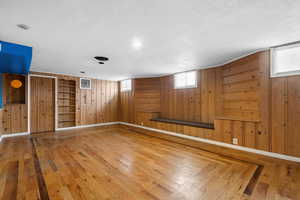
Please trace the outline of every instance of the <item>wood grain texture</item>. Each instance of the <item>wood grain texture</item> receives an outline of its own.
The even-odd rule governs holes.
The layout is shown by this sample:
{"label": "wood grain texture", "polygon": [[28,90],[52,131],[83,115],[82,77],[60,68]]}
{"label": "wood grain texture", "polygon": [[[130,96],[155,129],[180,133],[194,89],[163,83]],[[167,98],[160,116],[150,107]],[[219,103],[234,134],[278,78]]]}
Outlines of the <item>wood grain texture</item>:
{"label": "wood grain texture", "polygon": [[34,77],[30,77],[30,87],[31,91],[30,104],[30,131],[33,133],[41,132],[54,131],[55,127],[55,83],[54,79],[50,78]]}
{"label": "wood grain texture", "polygon": [[144,78],[142,79],[135,79],[134,82],[134,99],[135,111],[138,112],[142,111],[147,112],[159,112],[161,103],[160,104],[161,98],[160,96],[161,90],[160,78]]}
{"label": "wood grain texture", "polygon": [[[26,102],[26,78],[24,75],[12,74],[3,74],[3,103],[4,105],[11,104],[25,104]],[[20,88],[15,88],[11,87],[11,81],[14,81],[12,80],[17,80],[21,81],[22,85]]]}
{"label": "wood grain texture", "polygon": [[76,81],[72,80],[59,79],[57,82],[58,84],[57,88],[58,88],[57,94],[58,120],[58,128],[73,127],[76,125]]}
{"label": "wood grain texture", "polygon": [[[226,156],[190,146],[179,144],[180,140],[172,142],[166,140],[141,134],[126,129],[108,128],[92,128],[54,133],[42,134],[34,136],[34,146],[31,145],[30,137],[13,138],[5,139],[0,146],[0,199],[23,199],[28,200],[43,199],[43,191],[39,184],[38,176],[43,178],[49,199],[113,199],[117,200],[126,199],[142,199],[146,200],[161,199],[168,200],[213,199],[269,199],[299,199],[300,169],[299,164],[276,161],[268,158],[245,154],[241,152],[231,153]],[[249,193],[245,194],[245,190],[251,181],[253,176],[258,176]],[[256,173],[258,165],[250,160],[258,161],[264,166],[260,174]],[[35,166],[35,160],[40,165],[40,171]],[[231,155],[239,155],[239,159],[232,158]],[[211,150],[220,148],[211,145]]]}
{"label": "wood grain texture", "polygon": [[[32,72],[30,73],[41,75],[55,76],[60,80],[71,81],[75,81],[75,103],[76,111],[75,116],[76,126],[85,125],[101,123],[117,121],[120,113],[118,112],[119,106],[119,96],[118,81],[109,81],[105,80],[91,79],[92,81],[91,90],[84,89],[80,89],[80,78],[71,76],[57,74],[45,73]],[[70,123],[73,125],[73,122]]]}
{"label": "wood grain texture", "polygon": [[288,118],[287,125],[287,143],[286,145],[288,154],[300,157],[300,144],[299,146],[300,136],[299,132],[300,128],[300,86],[300,76],[296,76],[292,77],[288,77],[288,99],[287,112],[288,110],[287,117]]}
{"label": "wood grain texture", "polygon": [[[238,138],[238,145],[268,151],[290,155],[299,156],[300,150],[296,144],[299,140],[299,136],[296,132],[298,125],[295,121],[299,120],[298,114],[299,90],[298,92],[300,76],[296,76],[280,78],[270,78],[270,51],[265,51],[256,53],[220,67],[196,71],[198,79],[197,88],[187,89],[174,89],[174,79],[173,75],[157,78],[156,83],[160,82],[160,110],[156,109],[154,114],[145,114],[140,112],[146,112],[148,104],[145,100],[138,102],[144,105],[144,109],[137,111],[133,109],[126,109],[137,103],[134,101],[127,101],[124,95],[120,94],[121,102],[121,107],[125,107],[121,111],[122,115],[130,116],[132,111],[135,116],[125,121],[160,129],[198,137],[220,141],[231,144],[233,138]],[[158,115],[163,118],[182,120],[215,123],[216,131],[208,131],[204,129],[197,129],[196,128],[149,121],[154,115]],[[134,86],[146,90],[153,91],[159,88],[158,84],[148,84],[147,81],[143,84],[143,79],[139,79]],[[136,99],[134,88],[127,98]],[[144,90],[140,89],[139,93]]]}
{"label": "wood grain texture", "polygon": [[25,104],[7,104],[9,105],[5,105],[3,111],[3,134],[7,134],[23,132],[27,132],[27,105]]}
{"label": "wood grain texture", "polygon": [[134,123],[135,123],[135,117],[136,119],[135,112],[134,94],[135,88],[134,90],[135,83],[134,85],[135,80],[132,80],[132,90],[130,91],[120,91],[120,82],[119,85],[119,94],[120,92],[119,99],[120,104],[119,106],[120,110],[119,115],[120,113],[120,120],[125,122]]}
{"label": "wood grain texture", "polygon": [[3,122],[4,118],[3,120],[3,114],[4,112],[2,108],[0,110],[0,138],[1,136],[2,135],[4,130],[3,129]]}
{"label": "wood grain texture", "polygon": [[[269,51],[256,53],[221,67],[202,70],[197,70],[197,87],[189,89],[174,89],[174,75],[157,78],[147,79],[138,79],[134,80],[134,87],[130,97],[134,99],[130,104],[134,103],[135,107],[133,110],[126,109],[131,106],[125,95],[120,95],[121,101],[122,115],[129,115],[128,112],[134,112],[135,119],[130,118],[131,123],[142,124],[155,128],[177,132],[184,134],[225,142],[231,144],[233,138],[238,139],[238,145],[270,151],[270,135],[269,126],[270,120],[269,116],[270,108],[269,110],[270,103],[269,94],[263,94],[263,90],[269,90],[270,85],[269,72]],[[155,122],[149,122],[153,114],[146,114],[140,113],[151,111],[152,105],[150,102],[157,102],[158,97],[160,97],[160,105],[153,109],[154,114],[163,118],[190,121],[206,122],[215,124],[217,130],[196,129],[191,127]],[[151,91],[150,95],[147,95],[147,91]],[[160,87],[160,95],[157,94]]]}

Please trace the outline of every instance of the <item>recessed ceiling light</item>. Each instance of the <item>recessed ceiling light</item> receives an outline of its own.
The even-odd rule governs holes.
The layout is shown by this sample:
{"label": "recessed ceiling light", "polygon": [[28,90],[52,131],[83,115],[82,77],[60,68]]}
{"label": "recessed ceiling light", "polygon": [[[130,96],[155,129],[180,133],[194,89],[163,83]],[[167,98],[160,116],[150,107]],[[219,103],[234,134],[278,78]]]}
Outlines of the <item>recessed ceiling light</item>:
{"label": "recessed ceiling light", "polygon": [[99,62],[99,64],[104,64],[104,62]]}
{"label": "recessed ceiling light", "polygon": [[86,72],[84,71],[80,71],[80,73],[84,74]]}
{"label": "recessed ceiling light", "polygon": [[137,38],[133,38],[132,40],[132,44],[131,44],[133,48],[133,49],[138,50],[140,50],[142,48],[143,44],[141,40],[142,39]]}
{"label": "recessed ceiling light", "polygon": [[95,56],[94,58],[100,61],[108,61],[109,59],[109,58],[101,56]]}
{"label": "recessed ceiling light", "polygon": [[24,24],[17,24],[17,27],[21,29],[26,30],[30,29],[30,27],[28,25]]}

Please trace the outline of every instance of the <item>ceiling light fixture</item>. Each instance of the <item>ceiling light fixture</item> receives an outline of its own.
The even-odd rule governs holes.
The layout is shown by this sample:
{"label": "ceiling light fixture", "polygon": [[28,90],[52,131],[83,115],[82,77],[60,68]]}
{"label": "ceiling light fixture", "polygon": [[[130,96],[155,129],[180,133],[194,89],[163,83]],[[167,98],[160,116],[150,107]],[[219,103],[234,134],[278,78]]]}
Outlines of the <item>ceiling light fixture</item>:
{"label": "ceiling light fixture", "polygon": [[26,30],[30,29],[30,27],[28,25],[24,24],[17,24],[17,27],[21,29]]}
{"label": "ceiling light fixture", "polygon": [[99,64],[104,64],[104,62],[99,62]]}
{"label": "ceiling light fixture", "polygon": [[80,73],[85,74],[85,71],[80,71]]}
{"label": "ceiling light fixture", "polygon": [[96,57],[93,57],[99,61],[108,61],[109,59],[109,58],[101,56],[95,56]]}
{"label": "ceiling light fixture", "polygon": [[132,41],[132,45],[133,49],[138,50],[140,50],[142,48],[143,44],[141,40],[142,39],[137,38],[133,38]]}

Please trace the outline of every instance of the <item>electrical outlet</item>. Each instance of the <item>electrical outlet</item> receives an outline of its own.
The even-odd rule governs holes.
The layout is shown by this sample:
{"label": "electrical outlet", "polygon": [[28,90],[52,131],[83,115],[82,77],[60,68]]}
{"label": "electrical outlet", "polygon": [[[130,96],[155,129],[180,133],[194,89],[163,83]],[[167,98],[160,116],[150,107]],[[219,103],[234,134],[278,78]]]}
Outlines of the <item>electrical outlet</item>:
{"label": "electrical outlet", "polygon": [[232,141],[233,144],[237,145],[238,143],[238,138],[233,138]]}
{"label": "electrical outlet", "polygon": [[141,122],[142,127],[143,126],[143,122]]}

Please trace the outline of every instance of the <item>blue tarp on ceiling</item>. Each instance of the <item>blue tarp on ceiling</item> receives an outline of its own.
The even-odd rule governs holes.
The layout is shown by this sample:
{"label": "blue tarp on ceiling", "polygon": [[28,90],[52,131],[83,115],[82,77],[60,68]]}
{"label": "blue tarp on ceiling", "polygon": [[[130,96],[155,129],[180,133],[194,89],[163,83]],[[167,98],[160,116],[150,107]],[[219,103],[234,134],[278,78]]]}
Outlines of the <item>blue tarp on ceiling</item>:
{"label": "blue tarp on ceiling", "polygon": [[23,74],[28,74],[30,69],[31,62],[32,56],[32,47],[25,46],[6,42],[0,41],[0,73],[4,73]]}
{"label": "blue tarp on ceiling", "polygon": [[0,108],[4,107],[3,106],[2,97],[3,88],[2,77],[2,73],[23,74],[25,75],[29,73],[32,57],[32,47],[25,46],[6,42],[0,41]]}
{"label": "blue tarp on ceiling", "polygon": [[3,90],[3,88],[2,90],[3,86],[2,74],[0,74],[0,110],[3,106],[2,94]]}

